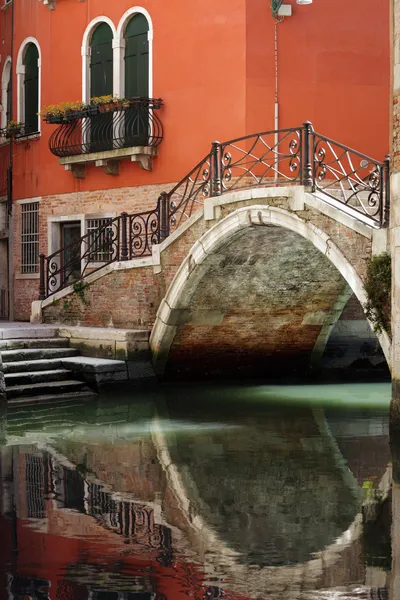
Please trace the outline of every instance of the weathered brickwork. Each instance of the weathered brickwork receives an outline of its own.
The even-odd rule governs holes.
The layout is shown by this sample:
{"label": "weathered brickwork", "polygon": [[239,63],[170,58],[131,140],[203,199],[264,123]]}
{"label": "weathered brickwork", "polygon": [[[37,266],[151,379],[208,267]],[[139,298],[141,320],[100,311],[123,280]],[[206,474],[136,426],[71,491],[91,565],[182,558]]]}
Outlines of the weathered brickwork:
{"label": "weathered brickwork", "polygon": [[[50,251],[48,247],[49,232],[48,227],[48,221],[49,217],[84,216],[96,215],[100,216],[104,214],[118,215],[122,212],[134,213],[149,210],[156,207],[159,194],[163,191],[165,186],[161,185],[120,188],[56,195],[51,195],[39,198],[33,198],[32,201],[39,200],[39,251],[47,255]],[[15,293],[15,320],[29,320],[32,300],[37,300],[39,292],[39,281],[36,273],[32,279],[15,279],[14,285]],[[14,273],[18,275],[21,271],[21,204],[15,203],[14,231],[15,247],[14,258]],[[169,189],[172,184],[167,184]]]}
{"label": "weathered brickwork", "polygon": [[[283,363],[295,370],[304,369],[309,362],[310,354],[330,314],[332,308],[341,296],[347,284],[332,263],[307,240],[298,234],[282,227],[253,227],[234,235],[213,257],[212,264],[204,266],[205,275],[198,284],[184,320],[178,324],[178,330],[171,349],[169,368],[176,373],[193,369],[193,365],[203,373],[208,369],[211,374],[224,356],[224,364],[234,371],[247,366],[258,369],[261,376],[267,368],[271,374]],[[216,221],[206,221],[201,217],[161,253],[161,266],[156,268],[151,265],[122,271],[115,271],[91,283],[85,290],[85,301],[71,294],[44,309],[45,322],[122,327],[136,327],[151,328],[155,320],[157,310],[182,262],[188,255],[192,246]],[[365,273],[367,260],[371,253],[371,240],[315,210],[307,208],[295,214],[306,221],[310,221],[329,235],[362,279]],[[254,199],[223,205],[221,218],[242,207],[255,205]],[[289,202],[287,198],[257,200],[256,204],[273,205],[289,210]]]}

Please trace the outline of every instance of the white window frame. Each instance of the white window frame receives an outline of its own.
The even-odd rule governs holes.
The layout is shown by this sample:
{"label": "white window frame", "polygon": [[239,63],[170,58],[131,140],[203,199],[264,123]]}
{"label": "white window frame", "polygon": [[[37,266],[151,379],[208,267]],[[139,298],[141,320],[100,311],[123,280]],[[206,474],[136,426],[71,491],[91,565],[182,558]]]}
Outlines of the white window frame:
{"label": "white window frame", "polygon": [[148,11],[144,8],[139,6],[135,6],[126,11],[121,18],[118,25],[115,39],[114,56],[114,64],[119,66],[116,70],[118,74],[114,81],[115,95],[123,98],[125,94],[125,45],[125,34],[128,23],[134,15],[141,14],[147,19],[149,29],[148,31],[149,53],[148,63],[149,83],[149,98],[153,98],[153,25],[151,17]]}
{"label": "white window frame", "polygon": [[17,121],[24,122],[25,114],[25,94],[24,83],[25,69],[24,60],[27,46],[32,43],[37,47],[38,53],[38,114],[39,112],[38,121],[38,134],[41,134],[41,121],[40,117],[41,103],[41,72],[42,58],[40,46],[35,37],[27,37],[22,43],[18,52],[16,68],[17,80]]}
{"label": "white window frame", "polygon": [[91,41],[93,33],[97,26],[102,23],[105,23],[109,25],[113,34],[113,38],[112,42],[113,48],[113,95],[116,94],[115,86],[116,76],[116,72],[118,71],[117,64],[115,61],[115,51],[114,47],[116,32],[115,26],[112,20],[106,16],[99,16],[92,20],[87,26],[83,36],[81,51],[82,59],[82,98],[83,102],[88,102],[91,96],[90,87],[90,61]]}

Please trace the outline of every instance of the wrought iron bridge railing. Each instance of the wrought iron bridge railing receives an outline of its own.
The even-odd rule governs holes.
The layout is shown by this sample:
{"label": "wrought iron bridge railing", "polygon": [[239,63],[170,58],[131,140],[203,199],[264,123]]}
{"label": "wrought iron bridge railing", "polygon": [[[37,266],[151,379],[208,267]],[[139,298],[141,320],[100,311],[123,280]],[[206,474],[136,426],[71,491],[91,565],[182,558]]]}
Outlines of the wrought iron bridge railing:
{"label": "wrought iron bridge railing", "polygon": [[80,239],[48,256],[40,254],[40,299],[44,299],[77,280],[115,261],[122,261],[151,255],[152,246],[161,242],[190,217],[206,198],[220,195],[226,192],[253,187],[272,186],[302,185],[322,199],[372,227],[379,228],[387,226],[389,217],[390,194],[389,181],[389,157],[380,162],[315,132],[311,123],[307,122],[300,127],[259,133],[221,143],[213,142],[209,153],[177,184],[168,192],[163,192],[153,210],[132,214],[123,213],[119,216],[106,221],[98,228],[89,232]]}
{"label": "wrought iron bridge railing", "polygon": [[157,147],[163,139],[163,129],[162,124],[156,112],[162,105],[162,99],[132,98],[127,102],[121,103],[109,110],[104,110],[104,106],[94,106],[77,113],[68,118],[60,117],[59,121],[51,121],[59,124],[49,139],[49,147],[51,152],[59,158],[138,146]]}

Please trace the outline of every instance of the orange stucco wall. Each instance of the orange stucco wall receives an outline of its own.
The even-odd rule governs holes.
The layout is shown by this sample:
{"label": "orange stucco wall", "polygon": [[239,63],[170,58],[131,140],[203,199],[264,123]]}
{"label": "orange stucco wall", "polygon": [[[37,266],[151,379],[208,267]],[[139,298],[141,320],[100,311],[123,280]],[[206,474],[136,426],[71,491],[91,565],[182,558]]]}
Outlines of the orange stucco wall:
{"label": "orange stucco wall", "polygon": [[[48,148],[48,137],[56,126],[43,123],[41,139],[14,145],[14,199],[62,193],[177,181],[209,150],[209,143],[215,139],[223,140],[274,127],[275,68],[274,59],[274,24],[267,0],[175,0],[174,5],[156,0],[142,0],[141,4],[151,15],[154,28],[153,57],[153,97],[163,97],[165,104],[159,114],[165,127],[165,136],[151,173],[142,171],[138,165],[122,161],[120,175],[113,178],[93,166],[88,167],[85,180],[77,180],[60,166]],[[296,126],[310,118],[317,130],[379,159],[389,150],[389,4],[378,0],[315,0],[310,6],[297,6],[294,0],[285,0],[293,5],[293,15],[278,25],[278,71],[280,127]],[[42,105],[82,98],[82,37],[87,24],[96,16],[107,15],[117,26],[122,14],[133,5],[127,0],[112,2],[104,0],[57,0],[56,9],[51,11],[40,0],[15,0],[14,119],[17,104],[15,67],[19,46],[27,36],[34,36],[40,44],[42,57]],[[11,5],[0,13],[0,34],[4,42],[1,50],[0,73],[10,48]]]}

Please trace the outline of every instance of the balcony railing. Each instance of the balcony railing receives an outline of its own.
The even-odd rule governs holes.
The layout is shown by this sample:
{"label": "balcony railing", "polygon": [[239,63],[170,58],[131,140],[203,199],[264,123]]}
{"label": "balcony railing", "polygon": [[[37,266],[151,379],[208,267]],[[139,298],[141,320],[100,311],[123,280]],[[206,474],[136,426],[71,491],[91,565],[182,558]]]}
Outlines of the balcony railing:
{"label": "balcony railing", "polygon": [[168,192],[163,192],[153,210],[129,215],[124,213],[75,241],[71,246],[61,249],[49,256],[40,255],[40,299],[44,299],[75,281],[112,262],[132,259],[151,255],[153,245],[161,242],[190,217],[206,198],[218,196],[225,192],[255,187],[301,185],[324,201],[373,228],[387,227],[389,222],[390,192],[389,159],[377,161],[315,132],[310,122],[299,127],[259,133],[221,143],[214,142],[209,153],[177,184]]}
{"label": "balcony railing", "polygon": [[57,128],[50,137],[49,142],[50,151],[55,155],[62,158],[134,147],[157,147],[163,139],[163,129],[162,124],[156,112],[162,105],[162,99],[134,98],[127,101],[116,104],[94,106],[63,117],[53,117],[49,122],[58,124]]}

